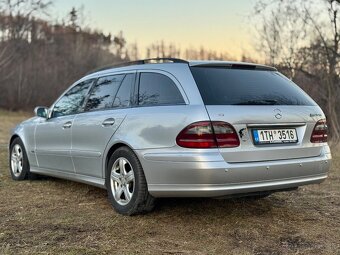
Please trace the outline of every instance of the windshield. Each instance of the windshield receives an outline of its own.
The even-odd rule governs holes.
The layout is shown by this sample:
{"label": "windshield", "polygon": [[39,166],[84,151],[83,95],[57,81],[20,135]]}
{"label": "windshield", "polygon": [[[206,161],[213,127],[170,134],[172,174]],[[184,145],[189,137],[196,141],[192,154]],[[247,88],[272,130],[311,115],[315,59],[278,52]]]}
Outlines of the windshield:
{"label": "windshield", "polygon": [[304,91],[291,81],[277,71],[259,70],[234,69],[225,67],[191,67],[192,74],[197,84],[205,105],[315,105],[315,103]]}

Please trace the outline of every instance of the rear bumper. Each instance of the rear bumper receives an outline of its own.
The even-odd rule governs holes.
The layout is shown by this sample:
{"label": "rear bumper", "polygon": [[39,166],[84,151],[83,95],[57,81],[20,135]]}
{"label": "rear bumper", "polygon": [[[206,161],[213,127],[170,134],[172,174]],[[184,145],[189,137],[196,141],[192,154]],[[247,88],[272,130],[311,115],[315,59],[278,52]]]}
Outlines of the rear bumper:
{"label": "rear bumper", "polygon": [[309,176],[299,178],[279,180],[258,182],[252,183],[230,184],[211,185],[207,184],[202,184],[194,185],[190,184],[170,185],[150,185],[149,188],[150,194],[156,197],[220,197],[228,195],[247,193],[255,192],[268,191],[277,191],[281,189],[283,190],[310,184],[317,184],[322,182],[327,178],[327,174],[323,174],[325,175]]}
{"label": "rear bumper", "polygon": [[316,157],[282,160],[254,162],[228,164],[223,159],[218,150],[182,152],[142,151],[136,151],[144,169],[150,194],[156,197],[215,197],[245,193],[287,189],[309,184],[313,184],[320,183],[326,179],[330,166],[331,160],[331,156],[328,145],[323,147],[322,154]]}

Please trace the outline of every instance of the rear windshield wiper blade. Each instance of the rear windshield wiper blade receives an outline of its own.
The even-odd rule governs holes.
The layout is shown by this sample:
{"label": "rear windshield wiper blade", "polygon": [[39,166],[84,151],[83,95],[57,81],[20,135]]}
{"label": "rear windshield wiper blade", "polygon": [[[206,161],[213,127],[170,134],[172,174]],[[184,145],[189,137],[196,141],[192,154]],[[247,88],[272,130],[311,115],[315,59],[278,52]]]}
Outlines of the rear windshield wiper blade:
{"label": "rear windshield wiper blade", "polygon": [[243,101],[233,104],[234,105],[275,105],[277,104],[277,100],[268,100],[264,99],[262,100],[253,100]]}

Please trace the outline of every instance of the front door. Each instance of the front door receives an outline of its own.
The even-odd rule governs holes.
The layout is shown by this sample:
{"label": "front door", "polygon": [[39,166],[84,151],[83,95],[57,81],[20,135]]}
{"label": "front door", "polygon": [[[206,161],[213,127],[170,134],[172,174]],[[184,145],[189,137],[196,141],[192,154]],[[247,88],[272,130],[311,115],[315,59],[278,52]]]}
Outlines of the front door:
{"label": "front door", "polygon": [[35,139],[36,145],[35,152],[37,157],[39,169],[40,168],[74,173],[74,168],[71,156],[72,134],[72,128],[74,119],[79,110],[82,106],[89,89],[94,80],[87,80],[74,86],[61,97],[51,108],[51,113],[48,119],[42,119],[37,125],[35,133]]}
{"label": "front door", "polygon": [[42,119],[40,123],[37,124],[36,133],[35,140],[36,138],[36,152],[39,168],[63,171],[70,172],[74,172],[74,168],[72,162],[70,154],[71,142],[71,130],[73,122],[75,115],[69,115],[48,119]]}

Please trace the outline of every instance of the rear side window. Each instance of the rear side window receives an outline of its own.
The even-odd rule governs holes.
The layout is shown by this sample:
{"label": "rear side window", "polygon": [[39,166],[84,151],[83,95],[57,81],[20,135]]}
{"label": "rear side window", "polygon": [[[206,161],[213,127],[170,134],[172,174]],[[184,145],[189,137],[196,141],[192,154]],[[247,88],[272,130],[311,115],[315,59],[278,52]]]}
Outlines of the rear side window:
{"label": "rear side window", "polygon": [[254,70],[236,69],[216,67],[191,67],[192,74],[197,84],[203,100],[206,105],[315,105],[314,101],[301,89],[291,81],[278,72],[274,71],[260,70]]}
{"label": "rear side window", "polygon": [[141,106],[164,105],[172,105],[183,104],[185,103],[183,98],[175,83],[168,77],[162,74],[156,73],[141,73],[140,79],[139,90],[138,102]]}
{"label": "rear side window", "polygon": [[122,75],[115,75],[103,77],[99,78],[96,84],[91,91],[85,108],[85,111],[90,111],[103,109],[107,108],[111,108],[116,94],[120,85],[123,80],[125,75],[121,74]]}
{"label": "rear side window", "polygon": [[117,108],[117,107],[121,108],[122,107],[129,107],[131,103],[131,92],[134,80],[134,74],[127,74],[122,83],[115,98],[113,105],[113,107]]}

